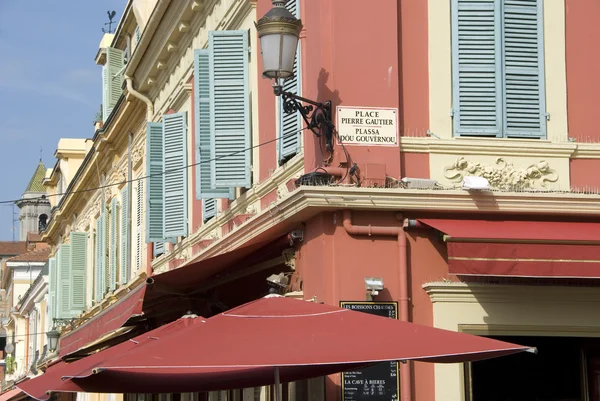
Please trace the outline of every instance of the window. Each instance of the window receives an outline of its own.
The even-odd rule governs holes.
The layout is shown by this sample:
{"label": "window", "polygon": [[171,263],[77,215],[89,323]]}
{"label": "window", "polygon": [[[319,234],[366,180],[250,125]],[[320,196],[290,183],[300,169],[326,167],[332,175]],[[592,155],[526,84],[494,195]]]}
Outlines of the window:
{"label": "window", "polygon": [[452,0],[452,27],[453,111],[455,136],[474,136],[520,138],[546,138],[546,115],[544,81],[543,0]]}
{"label": "window", "polygon": [[[284,108],[283,97],[278,96],[279,118],[278,158],[280,165],[284,163],[295,155],[301,150],[302,126],[303,120],[301,114],[296,112],[289,114],[284,113]],[[300,60],[301,52],[299,41],[294,64],[294,76],[283,83],[283,91],[301,95],[301,89]],[[286,8],[296,17],[300,19],[300,0],[289,0],[286,4]]]}
{"label": "window", "polygon": [[70,232],[70,244],[62,244],[58,247],[55,258],[49,258],[50,303],[51,319],[58,318],[62,319],[75,317],[85,309],[86,293],[87,244],[87,233],[81,232]]}

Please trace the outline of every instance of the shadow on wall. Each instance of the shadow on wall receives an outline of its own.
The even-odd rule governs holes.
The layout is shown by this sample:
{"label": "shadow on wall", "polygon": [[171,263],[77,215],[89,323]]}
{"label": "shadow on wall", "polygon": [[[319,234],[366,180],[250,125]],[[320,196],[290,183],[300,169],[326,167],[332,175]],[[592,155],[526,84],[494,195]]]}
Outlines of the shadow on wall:
{"label": "shadow on wall", "polygon": [[[318,91],[317,100],[321,102],[331,101],[332,113],[331,119],[335,123],[335,111],[337,106],[342,104],[342,100],[339,95],[339,91],[337,90],[332,91],[327,85],[329,79],[330,73],[323,68],[321,68],[318,79],[317,84]],[[322,160],[327,160],[330,156],[325,147],[325,139],[323,134],[322,136],[314,141],[314,154],[321,156]],[[334,148],[336,143],[334,139]],[[317,163],[317,165],[321,165],[321,163]],[[311,134],[310,131],[306,134]]]}

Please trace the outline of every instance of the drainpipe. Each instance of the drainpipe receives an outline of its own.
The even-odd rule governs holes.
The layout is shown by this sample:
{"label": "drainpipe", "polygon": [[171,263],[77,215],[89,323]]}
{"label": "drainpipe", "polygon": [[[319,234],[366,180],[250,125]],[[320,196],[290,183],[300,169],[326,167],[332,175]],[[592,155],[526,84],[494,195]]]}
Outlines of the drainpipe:
{"label": "drainpipe", "polygon": [[[366,235],[371,236],[375,235],[384,236],[396,236],[398,243],[398,255],[400,279],[399,310],[399,320],[409,322],[409,301],[407,255],[407,242],[403,227],[365,226],[352,225],[352,214],[351,210],[344,210],[343,215],[343,225],[347,233],[351,235]],[[412,383],[411,378],[412,362],[408,361],[405,363],[400,363],[400,378],[401,382],[400,389],[400,401],[412,401]],[[403,216],[399,214],[398,219],[404,222]]]}
{"label": "drainpipe", "polygon": [[[126,82],[128,92],[132,94],[136,98],[147,104],[147,112],[146,121],[149,122],[153,121],[154,109],[152,101],[146,96],[134,89],[133,84],[133,79],[127,75],[123,75]],[[128,213],[128,230],[129,236],[127,240],[128,248],[131,251],[132,239],[132,219],[133,185],[130,185],[130,189],[128,192],[128,204],[129,208]],[[131,150],[133,138],[133,134],[129,133],[128,161],[128,182],[132,184],[133,183],[132,172],[132,165]],[[151,263],[152,257],[147,257],[146,272],[148,278],[152,273]],[[148,244],[148,255],[152,255],[152,245]],[[130,261],[131,259],[131,254],[130,255]]]}

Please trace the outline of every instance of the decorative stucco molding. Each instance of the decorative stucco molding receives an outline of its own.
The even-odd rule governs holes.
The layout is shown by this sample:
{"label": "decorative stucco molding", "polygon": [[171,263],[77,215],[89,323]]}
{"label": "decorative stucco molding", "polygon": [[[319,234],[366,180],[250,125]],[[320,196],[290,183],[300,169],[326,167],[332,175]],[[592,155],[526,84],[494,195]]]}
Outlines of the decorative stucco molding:
{"label": "decorative stucco molding", "polygon": [[506,161],[502,158],[497,158],[494,166],[468,160],[464,157],[460,157],[456,162],[444,168],[444,176],[449,180],[456,183],[460,183],[465,176],[477,176],[485,178],[489,181],[492,188],[504,190],[510,190],[546,188],[547,183],[555,183],[558,179],[558,175],[556,171],[552,169],[547,161],[542,160],[525,168],[518,169],[511,163]]}
{"label": "decorative stucco molding", "polygon": [[144,144],[140,144],[135,148],[133,149],[132,154],[132,160],[133,168],[137,168],[140,164],[144,157]]}

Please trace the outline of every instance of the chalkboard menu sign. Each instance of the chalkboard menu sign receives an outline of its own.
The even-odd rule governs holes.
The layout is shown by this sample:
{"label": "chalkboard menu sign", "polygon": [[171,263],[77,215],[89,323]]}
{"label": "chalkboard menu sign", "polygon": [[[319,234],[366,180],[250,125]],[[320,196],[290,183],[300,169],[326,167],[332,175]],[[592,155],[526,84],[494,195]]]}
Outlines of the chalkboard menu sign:
{"label": "chalkboard menu sign", "polygon": [[[398,401],[399,389],[398,362],[384,362],[356,371],[342,372],[342,401]],[[344,301],[339,303],[341,307],[370,314],[397,319],[397,312],[398,306],[397,302],[348,302]]]}

